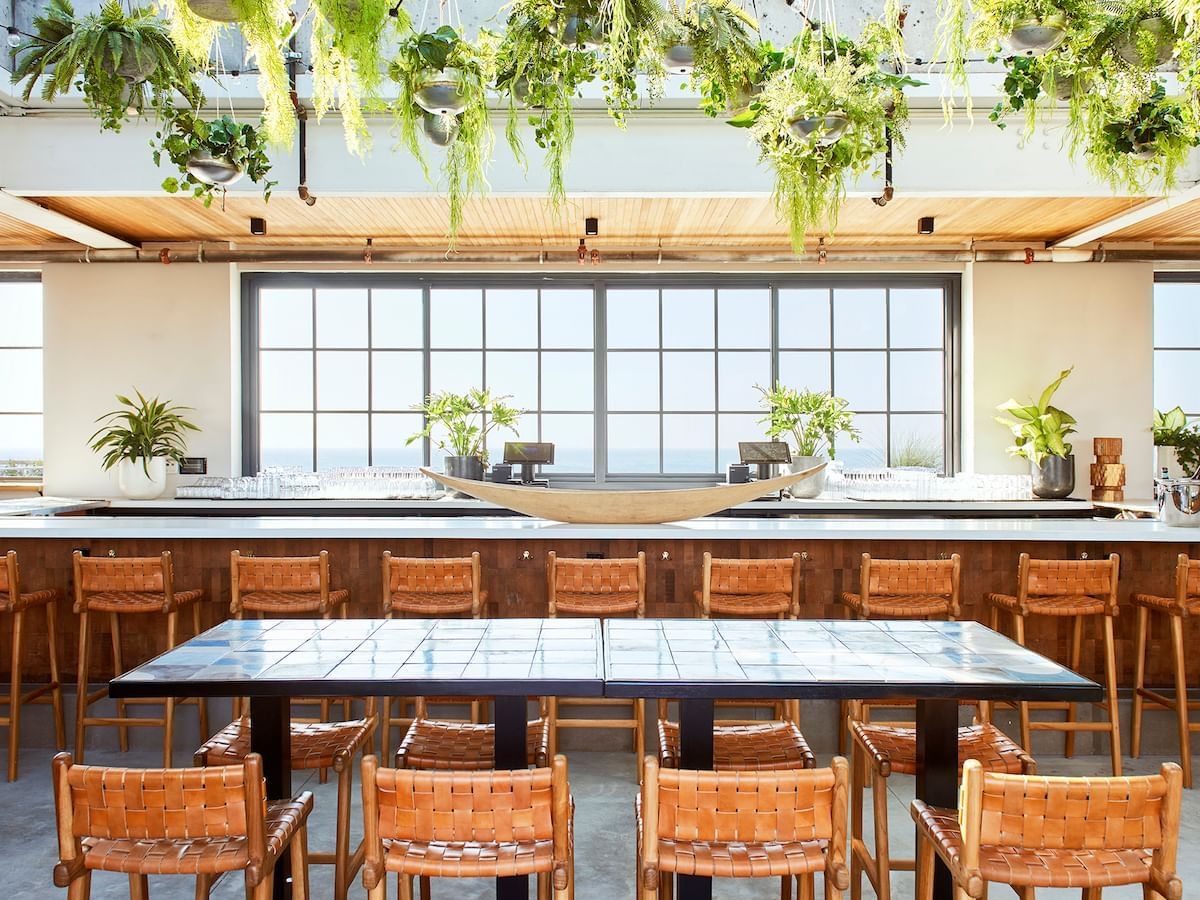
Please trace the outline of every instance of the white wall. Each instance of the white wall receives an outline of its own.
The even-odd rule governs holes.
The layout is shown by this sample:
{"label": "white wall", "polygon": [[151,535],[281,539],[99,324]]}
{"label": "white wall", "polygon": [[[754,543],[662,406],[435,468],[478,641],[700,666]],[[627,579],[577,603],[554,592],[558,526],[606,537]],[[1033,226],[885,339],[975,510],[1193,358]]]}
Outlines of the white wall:
{"label": "white wall", "polygon": [[72,496],[116,496],[115,472],[103,472],[98,457],[87,447],[97,417],[117,407],[114,394],[127,394],[134,389],[195,408],[190,418],[203,430],[189,438],[188,455],[207,456],[210,474],[230,475],[239,461],[235,448],[239,441],[240,405],[232,402],[238,391],[239,358],[236,309],[236,274],[232,267],[220,265],[60,264],[43,267],[45,389],[45,493]]}
{"label": "white wall", "polygon": [[1005,454],[1011,434],[994,420],[995,407],[1009,398],[1034,399],[1061,370],[1074,365],[1076,369],[1055,395],[1054,403],[1080,420],[1075,438],[1077,496],[1087,496],[1093,437],[1121,437],[1124,441],[1123,461],[1127,468],[1126,497],[1150,497],[1154,450],[1150,430],[1153,402],[1153,347],[1152,332],[1153,268],[1150,264],[1059,264],[977,263],[969,267],[970,298],[963,310],[973,341],[963,347],[969,353],[971,378],[964,377],[964,424],[974,429],[971,441],[976,472],[1027,472],[1028,463]]}

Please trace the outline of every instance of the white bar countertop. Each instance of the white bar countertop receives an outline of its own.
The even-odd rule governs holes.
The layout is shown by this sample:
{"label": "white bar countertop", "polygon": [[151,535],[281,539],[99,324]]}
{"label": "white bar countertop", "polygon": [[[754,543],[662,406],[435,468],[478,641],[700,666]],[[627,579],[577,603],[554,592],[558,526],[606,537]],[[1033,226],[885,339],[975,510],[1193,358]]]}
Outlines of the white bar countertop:
{"label": "white bar countertop", "polygon": [[768,519],[711,517],[663,525],[570,525],[529,518],[467,517],[441,518],[296,516],[290,517],[156,517],[91,515],[82,517],[9,518],[0,520],[0,539],[39,538],[99,539],[112,538],[213,539],[236,540],[269,539],[403,539],[526,540],[890,540],[1133,542],[1200,543],[1200,528],[1171,527],[1149,520],[1086,519],[858,518]]}
{"label": "white bar countertop", "polygon": [[109,501],[37,496],[0,500],[0,517],[33,516],[49,516],[94,510],[109,507]]}

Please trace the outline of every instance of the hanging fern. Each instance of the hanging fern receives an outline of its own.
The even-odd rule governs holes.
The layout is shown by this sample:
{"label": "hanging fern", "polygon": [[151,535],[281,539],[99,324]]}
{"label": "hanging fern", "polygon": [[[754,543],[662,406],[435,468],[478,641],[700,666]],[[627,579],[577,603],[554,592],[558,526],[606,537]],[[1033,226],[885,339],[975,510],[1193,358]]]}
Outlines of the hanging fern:
{"label": "hanging fern", "polygon": [[198,16],[190,9],[185,0],[156,0],[166,13],[170,37],[179,49],[190,56],[202,67],[208,66],[214,42],[224,27],[221,23]]}
{"label": "hanging fern", "polygon": [[693,50],[695,65],[690,82],[710,104],[726,104],[741,91],[749,90],[760,73],[760,61],[758,53],[758,23],[753,17],[730,0],[685,0],[681,6],[672,1],[662,31],[660,52],[675,43],[686,44]]}

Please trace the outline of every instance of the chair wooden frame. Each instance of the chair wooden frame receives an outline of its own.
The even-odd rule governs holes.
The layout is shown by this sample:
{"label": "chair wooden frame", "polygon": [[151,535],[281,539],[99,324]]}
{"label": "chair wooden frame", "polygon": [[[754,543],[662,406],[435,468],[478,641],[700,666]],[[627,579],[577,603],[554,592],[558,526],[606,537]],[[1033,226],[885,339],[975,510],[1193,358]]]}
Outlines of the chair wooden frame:
{"label": "chair wooden frame", "polygon": [[[93,597],[97,595],[131,593],[162,595],[162,604],[155,609],[110,610],[109,617],[115,677],[125,671],[122,658],[121,616],[131,615],[166,614],[166,649],[173,649],[177,644],[179,611],[185,606],[191,606],[193,634],[201,633],[201,590],[179,592],[175,590],[171,552],[165,549],[158,558],[106,557],[100,558],[84,557],[78,549],[73,554],[74,610],[79,616],[79,634],[75,734],[75,756],[78,763],[84,760],[87,727],[117,727],[121,752],[128,752],[130,727],[163,727],[163,765],[170,768],[173,748],[175,708],[178,704],[198,705],[201,735],[208,736],[208,707],[205,698],[117,699],[117,716],[88,716],[88,708],[108,695],[107,683],[95,691],[89,691],[88,675],[91,652],[91,625]],[[126,714],[128,705],[162,705],[162,717],[132,717]],[[126,586],[113,588],[110,581]]]}
{"label": "chair wooden frame", "polygon": [[[1200,560],[1192,560],[1185,554],[1180,554],[1177,561],[1174,596],[1168,597],[1134,593],[1132,600],[1137,613],[1135,652],[1135,678],[1131,730],[1131,757],[1138,758],[1141,754],[1142,729],[1144,705],[1147,701],[1155,708],[1173,711],[1176,716],[1184,787],[1190,789],[1193,785],[1192,754],[1190,736],[1192,731],[1200,731],[1200,722],[1189,722],[1189,710],[1200,709],[1200,701],[1189,700],[1186,670],[1186,650],[1184,628],[1200,606]],[[1170,649],[1174,690],[1171,696],[1145,686],[1145,670],[1152,615],[1156,618],[1163,615],[1168,619],[1170,634]]]}
{"label": "chair wooden frame", "polygon": [[[57,623],[58,604],[62,593],[57,589],[49,589],[22,594],[17,551],[9,550],[0,569],[0,610],[10,614],[10,682],[7,697],[0,697],[0,703],[7,703],[7,715],[0,717],[0,727],[8,727],[8,760],[7,777],[9,782],[17,780],[19,772],[20,722],[22,705],[34,703],[52,705],[57,750],[65,748],[65,728],[59,662]],[[50,681],[25,693],[22,678],[26,614],[37,606],[45,609]]]}

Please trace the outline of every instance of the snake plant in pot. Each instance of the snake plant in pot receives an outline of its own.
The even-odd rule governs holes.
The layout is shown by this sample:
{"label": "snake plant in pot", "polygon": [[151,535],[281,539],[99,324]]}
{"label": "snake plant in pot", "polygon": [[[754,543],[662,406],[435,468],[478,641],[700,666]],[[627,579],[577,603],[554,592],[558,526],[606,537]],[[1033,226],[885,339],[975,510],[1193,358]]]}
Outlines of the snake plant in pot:
{"label": "snake plant in pot", "polygon": [[495,395],[489,390],[472,389],[463,394],[445,392],[429,395],[424,402],[413,407],[424,415],[424,427],[407,439],[409,445],[419,440],[430,439],[438,449],[446,454],[444,463],[446,474],[476,480],[482,480],[488,457],[487,438],[492,431],[503,428],[516,434],[521,411],[507,403],[510,395]]}
{"label": "snake plant in pot", "polygon": [[[837,436],[845,435],[854,442],[860,442],[860,433],[853,423],[854,416],[847,401],[828,392],[794,389],[777,383],[771,390],[755,384],[768,413],[758,421],[765,425],[765,435],[773,440],[785,440],[791,444],[793,471],[806,469],[835,458]],[[794,498],[812,498],[821,494],[825,484],[825,470],[790,490]]]}
{"label": "snake plant in pot", "polygon": [[155,398],[149,399],[135,389],[136,401],[121,395],[115,397],[122,407],[96,419],[102,425],[89,439],[90,448],[95,452],[104,454],[102,465],[105,470],[117,469],[118,485],[123,495],[132,499],[152,499],[161,495],[166,486],[166,461],[171,460],[180,463],[186,453],[186,432],[201,430],[182,415],[192,409]]}
{"label": "snake plant in pot", "polygon": [[134,8],[127,12],[117,0],[109,0],[96,12],[77,18],[70,0],[51,0],[44,11],[33,19],[36,35],[18,47],[14,82],[25,81],[23,96],[27,101],[40,80],[42,98],[48,101],[67,93],[78,84],[88,109],[100,120],[102,129],[118,131],[130,116],[152,111],[159,116],[171,107],[177,90],[189,104],[198,104],[203,99],[194,77],[193,61],[177,50],[164,25],[149,8]]}
{"label": "snake plant in pot", "polygon": [[153,158],[156,165],[161,165],[164,156],[178,168],[179,175],[166,177],[161,186],[168,193],[189,192],[209,207],[217,190],[223,191],[244,176],[262,185],[264,200],[268,200],[276,182],[267,179],[271,166],[262,135],[251,124],[235,122],[229,115],[210,121],[199,118],[191,111],[181,111],[174,114],[166,125],[155,134]]}
{"label": "snake plant in pot", "polygon": [[1073,371],[1072,367],[1062,371],[1058,377],[1043,390],[1037,401],[1023,403],[1011,398],[997,408],[1006,415],[996,417],[996,421],[1009,429],[1014,437],[1014,443],[1007,450],[1012,455],[1030,460],[1034,495],[1044,499],[1060,499],[1069,496],[1075,485],[1073,445],[1065,439],[1075,431],[1076,419],[1051,403],[1055,392]]}

